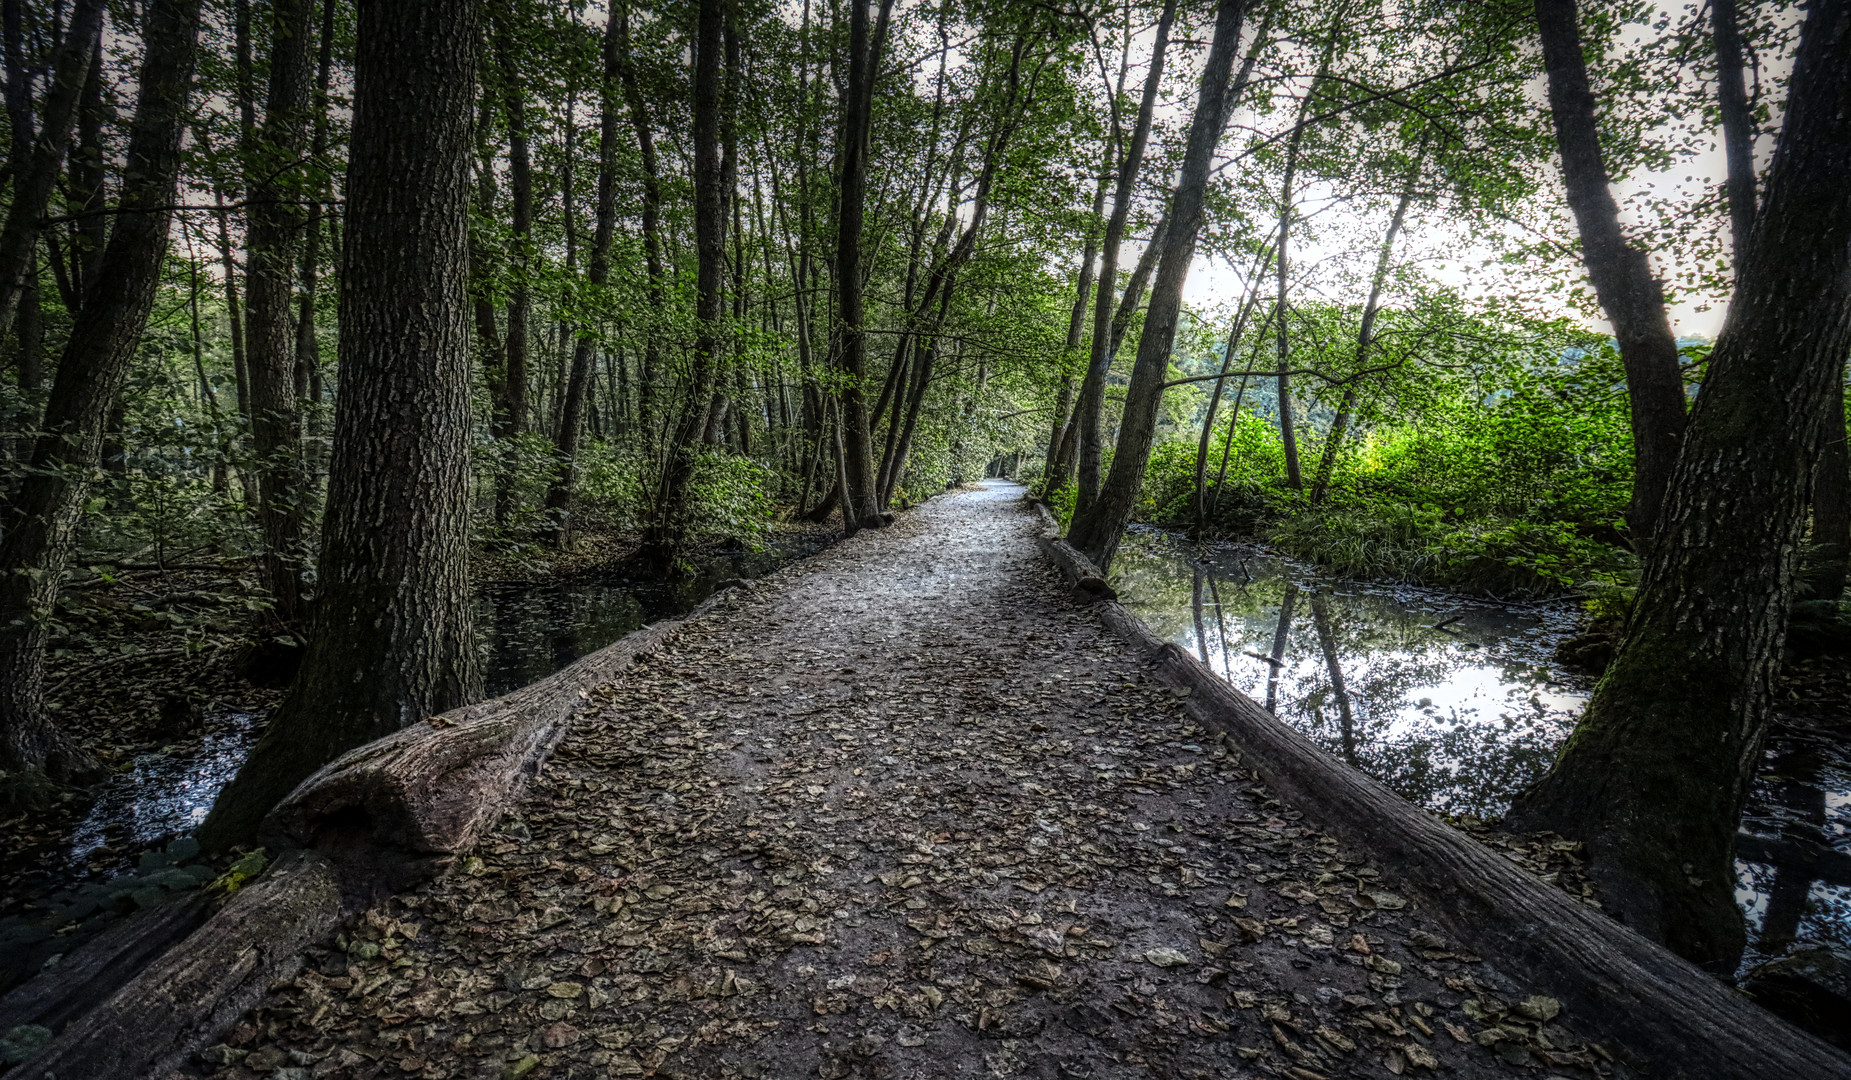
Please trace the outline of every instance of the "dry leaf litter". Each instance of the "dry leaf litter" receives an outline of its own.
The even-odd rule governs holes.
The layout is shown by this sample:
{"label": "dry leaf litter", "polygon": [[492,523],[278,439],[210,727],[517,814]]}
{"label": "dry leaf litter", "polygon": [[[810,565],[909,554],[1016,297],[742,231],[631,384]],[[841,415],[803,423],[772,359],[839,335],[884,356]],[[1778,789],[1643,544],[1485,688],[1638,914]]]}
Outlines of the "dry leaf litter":
{"label": "dry leaf litter", "polygon": [[1275,798],[1069,594],[1033,544],[1038,521],[1001,486],[941,496],[901,520],[740,591],[597,695],[541,776],[480,850],[425,887],[381,902],[203,1054],[196,1073],[228,1078],[953,1077],[1625,1077],[1601,1047],[1584,1044],[1558,1004],[1450,945],[1364,856],[1312,830]]}

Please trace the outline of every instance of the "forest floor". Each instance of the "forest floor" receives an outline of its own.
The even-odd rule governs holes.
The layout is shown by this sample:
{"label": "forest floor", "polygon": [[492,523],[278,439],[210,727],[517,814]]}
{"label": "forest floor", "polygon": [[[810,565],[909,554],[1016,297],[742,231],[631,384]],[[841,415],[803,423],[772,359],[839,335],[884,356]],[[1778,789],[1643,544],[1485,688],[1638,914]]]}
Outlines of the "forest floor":
{"label": "forest floor", "polygon": [[735,593],[598,694],[525,797],[474,855],[423,887],[383,900],[205,1053],[204,1071],[223,1078],[422,1077],[1295,1077],[1624,1075],[1556,1004],[1429,932],[1433,922],[1361,853],[1309,829],[1231,757],[1067,590],[1034,546],[1039,523],[1010,484],[936,497],[888,529],[863,535]]}

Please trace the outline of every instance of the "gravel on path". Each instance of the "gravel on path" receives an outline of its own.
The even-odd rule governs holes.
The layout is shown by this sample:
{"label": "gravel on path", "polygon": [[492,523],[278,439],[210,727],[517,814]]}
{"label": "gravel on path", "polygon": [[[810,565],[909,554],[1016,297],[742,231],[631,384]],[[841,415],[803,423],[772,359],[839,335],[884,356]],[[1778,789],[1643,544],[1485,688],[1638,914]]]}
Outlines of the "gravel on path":
{"label": "gravel on path", "polygon": [[1599,1048],[1583,1045],[1558,1005],[1450,948],[1365,857],[1305,827],[1159,686],[1042,562],[1034,542],[1039,524],[1014,485],[994,482],[932,499],[888,529],[864,534],[740,591],[597,695],[524,798],[478,852],[422,888],[384,900],[205,1054],[200,1071],[222,1077],[1009,1077],[1624,1077]]}

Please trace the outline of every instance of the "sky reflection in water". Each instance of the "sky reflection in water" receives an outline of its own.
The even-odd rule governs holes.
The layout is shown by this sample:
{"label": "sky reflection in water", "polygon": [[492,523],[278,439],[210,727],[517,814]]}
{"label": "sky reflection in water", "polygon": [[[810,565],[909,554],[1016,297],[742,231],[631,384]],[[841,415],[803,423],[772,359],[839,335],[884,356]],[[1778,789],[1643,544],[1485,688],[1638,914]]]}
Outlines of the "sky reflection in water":
{"label": "sky reflection in water", "polygon": [[[1110,575],[1122,601],[1160,636],[1193,652],[1215,671],[1315,742],[1412,801],[1445,814],[1501,815],[1516,792],[1544,772],[1587,701],[1591,679],[1561,669],[1552,659],[1553,646],[1574,628],[1575,610],[1568,602],[1504,608],[1435,590],[1334,578],[1313,567],[1244,545],[1197,546],[1163,530],[1133,529],[1119,550]],[[1750,963],[1777,952],[1796,937],[1851,945],[1851,774],[1840,747],[1781,737],[1774,742],[1744,818],[1737,895],[1751,923]]]}

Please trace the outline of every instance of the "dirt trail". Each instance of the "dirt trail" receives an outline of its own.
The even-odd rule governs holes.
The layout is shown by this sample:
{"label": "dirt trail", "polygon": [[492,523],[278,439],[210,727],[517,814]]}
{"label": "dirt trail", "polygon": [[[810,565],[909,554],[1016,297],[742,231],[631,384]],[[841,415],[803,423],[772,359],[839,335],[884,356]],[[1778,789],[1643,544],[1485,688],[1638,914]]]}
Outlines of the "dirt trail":
{"label": "dirt trail", "polygon": [[420,890],[385,901],[207,1054],[222,1077],[937,1077],[1566,1076],[1625,1075],[1574,1038],[1572,1019],[1422,931],[1422,915],[1360,857],[1305,829],[1153,683],[1041,562],[1018,486],[997,483],[931,500],[890,529],[860,536],[737,594],[598,696],[524,801],[476,856]]}

